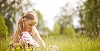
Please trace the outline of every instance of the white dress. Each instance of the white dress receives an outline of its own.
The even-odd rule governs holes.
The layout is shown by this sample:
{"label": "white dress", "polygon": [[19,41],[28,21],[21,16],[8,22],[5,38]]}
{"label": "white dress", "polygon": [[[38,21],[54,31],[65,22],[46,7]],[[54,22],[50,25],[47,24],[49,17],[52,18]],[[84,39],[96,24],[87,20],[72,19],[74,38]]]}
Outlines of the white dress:
{"label": "white dress", "polygon": [[32,37],[29,33],[30,32],[22,32],[22,36],[20,37],[19,42],[25,42],[36,47],[39,47],[40,46]]}

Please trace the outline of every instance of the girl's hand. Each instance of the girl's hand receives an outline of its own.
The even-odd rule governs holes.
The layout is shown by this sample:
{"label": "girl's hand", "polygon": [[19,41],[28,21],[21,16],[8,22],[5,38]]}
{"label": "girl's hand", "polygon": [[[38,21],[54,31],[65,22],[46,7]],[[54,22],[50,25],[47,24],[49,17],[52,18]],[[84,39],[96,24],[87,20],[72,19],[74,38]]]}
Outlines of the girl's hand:
{"label": "girl's hand", "polygon": [[25,38],[22,42],[23,45],[27,44],[27,42],[28,42]]}

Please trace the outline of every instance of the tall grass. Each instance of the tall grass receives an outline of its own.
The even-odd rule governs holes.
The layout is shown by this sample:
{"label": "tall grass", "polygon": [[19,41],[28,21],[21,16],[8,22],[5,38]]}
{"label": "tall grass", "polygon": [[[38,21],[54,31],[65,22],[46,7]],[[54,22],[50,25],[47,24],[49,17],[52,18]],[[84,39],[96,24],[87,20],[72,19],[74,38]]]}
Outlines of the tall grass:
{"label": "tall grass", "polygon": [[[47,36],[41,36],[42,38],[45,42],[47,46],[47,49],[44,51],[100,51],[100,39],[96,39],[94,40],[87,37],[77,37],[79,38],[75,37],[68,37],[65,35],[49,35]],[[2,39],[1,38],[0,45],[0,51],[5,51],[9,48],[8,47],[10,40],[10,39],[9,36],[6,40]],[[41,49],[37,51],[42,51],[42,49]]]}
{"label": "tall grass", "polygon": [[0,51],[6,51],[9,47],[10,38],[8,37],[6,38],[0,38]]}
{"label": "tall grass", "polygon": [[[52,45],[53,46],[54,45],[58,46],[58,50],[61,51],[100,51],[100,39],[94,39],[96,40],[92,39],[91,39],[87,37],[77,37],[79,38],[75,37],[71,37],[73,38],[68,37],[65,35],[59,35],[57,36],[49,36],[45,38],[44,39],[47,45],[47,46],[51,46]],[[53,47],[49,47],[47,48],[51,48]],[[56,47],[55,46],[55,48],[56,48]]]}

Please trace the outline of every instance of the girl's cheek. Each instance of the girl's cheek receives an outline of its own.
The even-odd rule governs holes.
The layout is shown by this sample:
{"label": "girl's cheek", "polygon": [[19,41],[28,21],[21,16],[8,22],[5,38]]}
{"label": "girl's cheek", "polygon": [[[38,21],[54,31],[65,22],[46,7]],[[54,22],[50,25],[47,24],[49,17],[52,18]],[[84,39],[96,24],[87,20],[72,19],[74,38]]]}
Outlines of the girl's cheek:
{"label": "girl's cheek", "polygon": [[31,31],[32,27],[32,26],[30,26],[29,28]]}
{"label": "girl's cheek", "polygon": [[32,30],[32,26],[31,27],[30,25],[29,30]]}
{"label": "girl's cheek", "polygon": [[24,29],[26,30],[30,29],[29,28],[27,24],[24,24]]}

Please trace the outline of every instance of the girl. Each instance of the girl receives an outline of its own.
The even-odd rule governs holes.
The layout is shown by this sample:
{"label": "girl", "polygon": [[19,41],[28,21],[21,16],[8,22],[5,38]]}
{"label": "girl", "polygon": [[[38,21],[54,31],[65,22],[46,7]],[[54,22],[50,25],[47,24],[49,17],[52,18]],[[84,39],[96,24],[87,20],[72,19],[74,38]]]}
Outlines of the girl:
{"label": "girl", "polygon": [[[36,29],[36,25],[38,21],[37,15],[35,11],[30,11],[25,14],[19,21],[18,23],[18,27],[12,38],[12,40],[10,44],[11,46],[13,46],[13,47],[22,46],[25,45],[26,47],[25,47],[25,51],[27,51],[28,46],[32,45],[31,46],[40,47],[40,46],[44,48],[46,48],[46,46],[43,40],[41,38],[37,29]],[[34,40],[34,39],[36,39]],[[35,41],[36,40],[36,41]]]}

